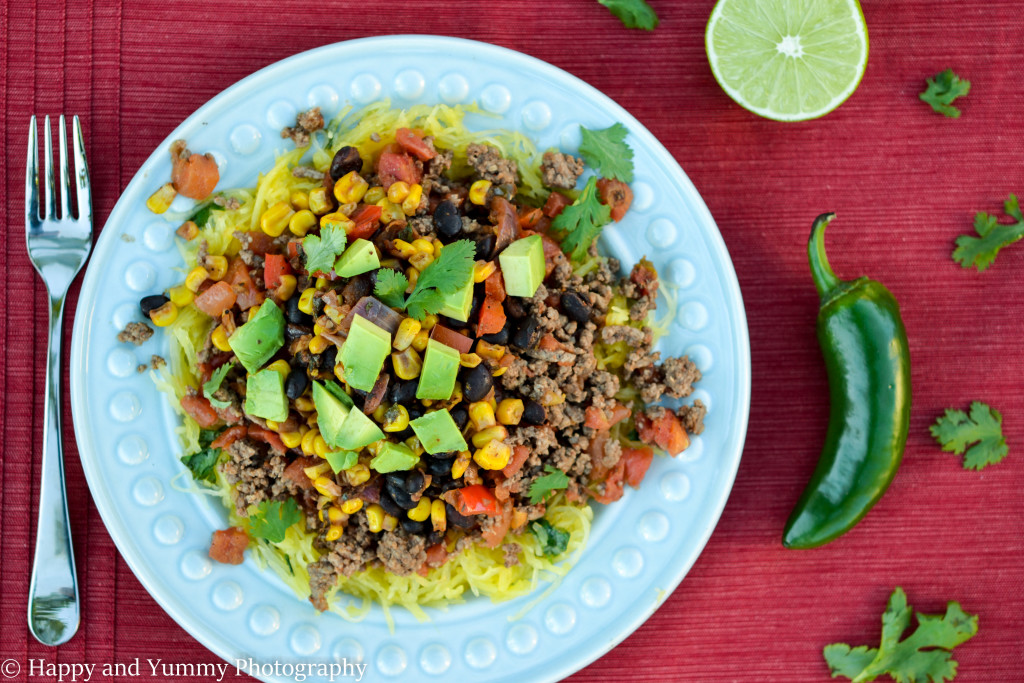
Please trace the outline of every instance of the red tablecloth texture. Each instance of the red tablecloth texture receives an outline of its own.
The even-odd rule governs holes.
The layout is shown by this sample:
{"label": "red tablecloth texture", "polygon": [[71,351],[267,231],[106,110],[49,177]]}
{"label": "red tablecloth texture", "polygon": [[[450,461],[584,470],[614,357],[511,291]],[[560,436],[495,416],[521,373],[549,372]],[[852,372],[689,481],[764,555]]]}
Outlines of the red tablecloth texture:
{"label": "red tablecloth texture", "polygon": [[[118,196],[146,157],[177,124],[212,96],[251,72],[297,52],[332,42],[388,33],[437,33],[493,42],[541,58],[591,83],[627,108],[658,137],[688,173],[713,213],[734,260],[749,317],[753,365],[753,399],[745,452],[729,503],[706,549],[686,579],[646,625],[571,681],[826,681],[829,673],[820,652],[826,643],[877,644],[880,614],[893,587],[903,586],[915,608],[940,613],[949,599],[980,615],[979,636],[956,650],[961,683],[1024,681],[1024,391],[1022,385],[1024,244],[1006,249],[985,273],[963,270],[949,259],[955,236],[970,229],[975,210],[999,211],[1008,193],[1024,191],[1024,98],[1019,1],[864,0],[872,53],[861,87],[841,109],[817,121],[784,125],[758,118],[729,101],[709,73],[703,33],[713,1],[651,0],[662,20],[655,32],[629,31],[593,0],[475,2],[436,0],[294,3],[262,0],[203,2],[8,0],[0,13],[0,129],[3,133],[0,265],[6,293],[0,298],[0,375],[3,379],[0,516],[0,660],[110,664],[150,658],[178,664],[219,661],[160,610],[120,558],[92,502],[79,463],[65,390],[64,426],[68,493],[82,598],[83,622],[75,639],[55,650],[36,644],[24,624],[35,525],[46,321],[44,288],[26,258],[23,228],[25,135],[30,114],[80,114],[91,168],[98,232]],[[841,277],[869,275],[886,283],[901,303],[912,351],[914,404],[904,465],[887,495],[855,530],[827,547],[807,552],[783,550],[780,529],[817,460],[827,421],[827,383],[813,328],[818,303],[806,264],[805,243],[813,217],[829,209],[839,213],[828,234],[832,262]],[[1003,411],[1010,456],[980,473],[962,470],[957,456],[940,452],[927,429],[945,407],[965,407],[980,399]],[[974,84],[958,121],[939,117],[917,99],[926,77],[950,66]]]}

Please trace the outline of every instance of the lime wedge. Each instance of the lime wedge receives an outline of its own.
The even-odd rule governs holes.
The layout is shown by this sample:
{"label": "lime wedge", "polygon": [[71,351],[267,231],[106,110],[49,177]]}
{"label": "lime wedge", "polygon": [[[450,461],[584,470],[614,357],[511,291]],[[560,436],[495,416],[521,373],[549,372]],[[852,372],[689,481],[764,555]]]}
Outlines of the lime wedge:
{"label": "lime wedge", "polygon": [[782,121],[796,121],[817,118],[835,109],[855,91],[865,71],[868,54],[868,31],[858,0],[717,0],[706,29],[706,50],[713,74],[726,93],[741,106],[761,116]]}

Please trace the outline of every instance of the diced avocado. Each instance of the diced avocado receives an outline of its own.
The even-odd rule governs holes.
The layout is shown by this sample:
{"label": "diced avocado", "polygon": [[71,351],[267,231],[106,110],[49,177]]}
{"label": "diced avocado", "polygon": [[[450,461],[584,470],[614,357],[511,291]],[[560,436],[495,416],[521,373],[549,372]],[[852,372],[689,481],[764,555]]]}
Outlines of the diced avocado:
{"label": "diced avocado", "polygon": [[399,443],[383,442],[377,454],[370,462],[370,467],[380,473],[410,470],[419,462],[419,457],[405,444]]}
{"label": "diced avocado", "polygon": [[287,420],[289,415],[288,400],[284,388],[284,376],[279,372],[269,369],[247,374],[246,393],[244,409],[247,414],[269,420],[281,422]]}
{"label": "diced avocado", "polygon": [[338,359],[344,367],[346,382],[353,388],[368,392],[372,390],[391,350],[391,333],[357,314],[353,319],[347,338],[341,349]]}
{"label": "diced avocado", "polygon": [[515,241],[499,254],[499,260],[502,271],[506,291],[508,295],[522,297],[533,297],[545,276],[545,262],[541,235],[532,235]]}
{"label": "diced avocado", "polygon": [[379,268],[380,264],[376,248],[371,242],[365,239],[359,238],[354,241],[337,260],[334,267],[335,273],[341,277],[352,277]]}
{"label": "diced avocado", "polygon": [[460,364],[460,355],[458,351],[433,339],[429,338],[416,393],[416,399],[428,399],[447,400],[451,398]]}
{"label": "diced avocado", "polygon": [[[374,421],[357,408],[352,408],[349,413],[342,427],[337,443],[332,445],[342,449],[351,450],[357,450],[384,438],[384,434]],[[325,441],[331,442],[325,435]]]}
{"label": "diced avocado", "polygon": [[472,307],[472,301],[474,282],[471,275],[465,284],[461,287],[443,298],[443,304],[438,313],[458,321],[464,322],[468,321],[470,310]]}
{"label": "diced avocado", "polygon": [[426,414],[421,417],[411,421],[410,425],[426,452],[431,454],[454,451],[464,451],[468,449],[467,444],[456,424],[447,409],[440,409]]}
{"label": "diced avocado", "polygon": [[325,441],[334,448],[342,448],[340,442],[344,424],[351,410],[351,406],[347,405],[323,384],[314,380],[312,391],[313,399],[317,412],[317,426]]}
{"label": "diced avocado", "polygon": [[284,335],[285,320],[281,311],[273,301],[267,299],[252,318],[233,333],[228,340],[230,347],[248,372],[255,373],[284,345]]}
{"label": "diced avocado", "polygon": [[355,465],[358,461],[358,453],[352,451],[340,450],[338,451],[330,452],[326,454],[325,458],[330,465],[335,474],[348,469]]}

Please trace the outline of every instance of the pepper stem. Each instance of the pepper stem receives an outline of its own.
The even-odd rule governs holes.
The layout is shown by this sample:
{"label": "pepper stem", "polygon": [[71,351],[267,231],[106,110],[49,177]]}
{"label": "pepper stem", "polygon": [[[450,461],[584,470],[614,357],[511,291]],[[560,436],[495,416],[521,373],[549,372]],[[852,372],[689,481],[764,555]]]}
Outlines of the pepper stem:
{"label": "pepper stem", "polygon": [[835,218],[835,212],[818,215],[814,222],[808,244],[808,252],[811,274],[820,297],[824,299],[829,292],[837,287],[842,282],[834,273],[829,263],[824,246],[824,233],[831,220]]}

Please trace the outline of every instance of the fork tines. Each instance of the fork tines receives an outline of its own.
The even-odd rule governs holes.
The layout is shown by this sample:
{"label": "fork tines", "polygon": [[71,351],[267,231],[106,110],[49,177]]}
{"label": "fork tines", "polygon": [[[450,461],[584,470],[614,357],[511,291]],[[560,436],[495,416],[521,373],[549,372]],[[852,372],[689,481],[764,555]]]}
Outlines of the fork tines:
{"label": "fork tines", "polygon": [[[44,122],[45,201],[40,214],[39,197],[38,146],[36,116],[31,117],[28,141],[28,156],[26,180],[26,220],[31,224],[37,224],[44,220],[90,220],[92,212],[88,173],[80,121],[76,114],[73,119],[74,180],[69,175],[67,142],[66,135],[65,118],[62,113],[59,118],[58,138],[59,142],[60,213],[57,212],[57,193],[54,183],[52,139],[50,117],[46,116]],[[70,196],[75,191],[78,216],[72,216]]]}

